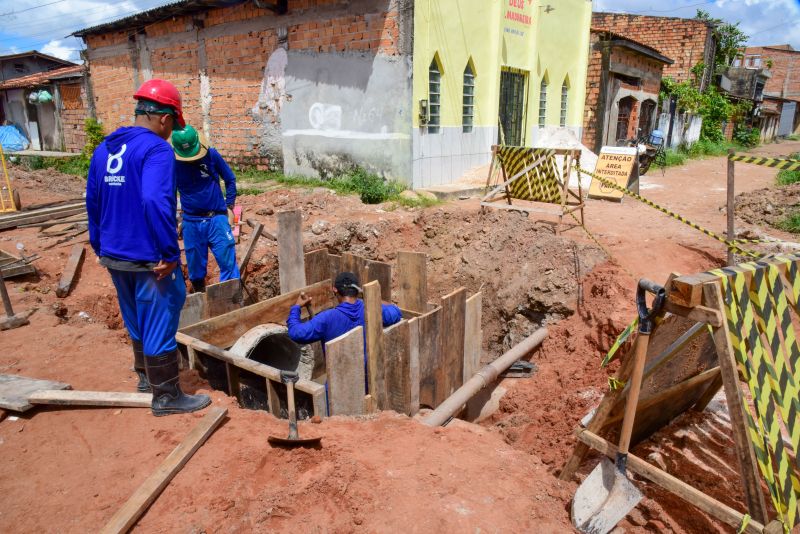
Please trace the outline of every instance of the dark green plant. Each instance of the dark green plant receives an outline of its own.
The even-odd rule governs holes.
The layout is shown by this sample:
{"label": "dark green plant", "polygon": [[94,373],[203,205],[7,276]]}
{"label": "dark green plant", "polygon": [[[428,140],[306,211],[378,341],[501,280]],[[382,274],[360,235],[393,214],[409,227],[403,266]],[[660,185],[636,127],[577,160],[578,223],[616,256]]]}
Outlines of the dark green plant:
{"label": "dark green plant", "polygon": [[90,159],[97,146],[104,140],[105,136],[102,124],[93,118],[87,118],[84,124],[84,128],[86,136],[86,142],[82,153]]}
{"label": "dark green plant", "polygon": [[[783,170],[777,174],[776,181],[778,185],[788,185],[800,182],[800,170],[792,171],[787,170]],[[790,159],[800,159],[800,152],[797,152],[790,155]]]}
{"label": "dark green plant", "polygon": [[698,9],[695,18],[709,23],[713,25],[717,43],[715,51],[713,70],[714,73],[720,73],[729,67],[749,38],[739,27],[739,22],[732,24],[718,18],[714,18],[705,10]]}
{"label": "dark green plant", "polygon": [[744,124],[737,124],[734,129],[733,137],[733,141],[737,144],[745,148],[752,148],[756,146],[760,143],[760,136],[761,132],[759,128],[751,127]]}
{"label": "dark green plant", "polygon": [[800,212],[796,212],[789,215],[778,223],[777,227],[786,231],[794,233],[800,233]]}

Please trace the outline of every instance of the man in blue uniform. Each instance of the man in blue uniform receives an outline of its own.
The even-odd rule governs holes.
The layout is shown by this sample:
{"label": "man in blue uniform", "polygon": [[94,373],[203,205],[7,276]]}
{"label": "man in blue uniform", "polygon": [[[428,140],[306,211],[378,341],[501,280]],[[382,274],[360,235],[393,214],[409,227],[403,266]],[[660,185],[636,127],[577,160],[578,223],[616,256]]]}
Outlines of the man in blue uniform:
{"label": "man in blue uniform", "polygon": [[186,395],[180,390],[177,346],[175,336],[186,293],[185,283],[178,265],[180,257],[176,226],[176,205],[173,151],[167,141],[174,127],[184,126],[180,96],[173,84],[155,78],[144,83],[133,96],[137,101],[134,126],[120,128],[108,136],[94,151],[87,179],[86,200],[91,245],[101,264],[108,269],[117,292],[121,312],[134,346],[135,368],[140,379],[138,388],[142,391],[153,390],[152,411],[157,416],[195,411],[210,405],[207,395]]}
{"label": "man in blue uniform", "polygon": [[[289,336],[295,342],[305,344],[321,341],[325,343],[342,335],[356,327],[365,325],[363,301],[357,298],[361,290],[356,276],[349,272],[342,272],[337,276],[332,289],[339,303],[335,308],[323,311],[318,314],[305,323],[301,321],[301,308],[311,302],[311,297],[301,294],[295,304],[291,307],[287,322]],[[402,319],[401,311],[395,304],[382,304],[382,319],[384,328],[397,323]]]}
{"label": "man in blue uniform", "polygon": [[[183,212],[183,236],[190,280],[195,292],[205,291],[209,245],[217,262],[220,272],[220,282],[241,278],[235,256],[235,241],[230,227],[236,196],[236,185],[235,176],[220,154],[201,140],[195,128],[189,125],[172,133],[172,142],[176,159],[176,179]],[[220,178],[225,182],[225,194],[224,198],[220,186]]]}

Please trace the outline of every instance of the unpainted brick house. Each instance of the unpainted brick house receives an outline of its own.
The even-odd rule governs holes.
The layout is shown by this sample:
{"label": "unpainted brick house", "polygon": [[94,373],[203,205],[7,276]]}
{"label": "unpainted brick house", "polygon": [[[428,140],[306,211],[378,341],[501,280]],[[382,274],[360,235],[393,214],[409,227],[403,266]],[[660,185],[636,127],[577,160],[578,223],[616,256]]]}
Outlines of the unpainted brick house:
{"label": "unpainted brick house", "polygon": [[591,29],[591,48],[588,72],[583,137],[583,144],[598,153],[604,144],[614,146],[625,140],[650,134],[657,125],[659,93],[663,70],[673,64],[672,60],[651,47],[608,31]]}
{"label": "unpainted brick house", "polygon": [[132,95],[138,85],[152,77],[173,81],[182,94],[186,120],[200,129],[232,164],[329,178],[356,165],[419,188],[454,181],[472,167],[488,164],[501,127],[507,140],[528,144],[564,132],[581,139],[591,0],[563,0],[554,8],[542,0],[275,0],[184,0],[75,33],[85,41],[93,107],[107,133],[133,120]]}
{"label": "unpainted brick house", "polygon": [[800,133],[800,112],[798,104],[800,100],[800,51],[795,50],[788,44],[746,48],[742,56],[734,61],[734,67],[740,67],[746,69],[769,69],[771,75],[764,88],[765,103],[769,102],[769,109],[776,107],[780,102],[780,121],[777,132],[779,136],[785,136],[794,133]]}
{"label": "unpainted brick house", "polygon": [[85,82],[85,71],[81,65],[71,65],[14,78],[0,83],[0,123],[9,123],[18,126],[28,139],[32,150],[80,152],[85,144],[85,119],[89,116]]}

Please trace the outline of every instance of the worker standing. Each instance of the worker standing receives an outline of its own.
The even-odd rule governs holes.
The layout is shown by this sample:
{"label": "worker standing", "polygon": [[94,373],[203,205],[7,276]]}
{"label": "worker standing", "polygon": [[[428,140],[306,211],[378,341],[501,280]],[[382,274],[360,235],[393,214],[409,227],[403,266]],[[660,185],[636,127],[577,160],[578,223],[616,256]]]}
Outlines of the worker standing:
{"label": "worker standing", "polygon": [[[236,196],[236,177],[217,150],[208,146],[191,125],[172,133],[172,142],[176,160],[176,179],[183,215],[183,235],[190,282],[195,292],[205,291],[209,246],[220,269],[220,282],[233,279],[239,279],[240,275],[235,255],[235,242],[231,227]],[[220,178],[226,186],[224,198],[220,185]]]}
{"label": "worker standing", "polygon": [[180,94],[172,83],[154,78],[144,83],[133,96],[137,100],[134,126],[118,128],[98,146],[92,157],[87,181],[86,198],[90,243],[101,264],[108,269],[117,292],[122,317],[131,337],[134,350],[134,368],[139,374],[139,391],[153,390],[152,413],[157,416],[195,411],[210,405],[208,395],[186,395],[180,389],[177,345],[175,340],[181,309],[186,297],[186,287],[179,265],[180,255],[176,225],[176,202],[173,152],[167,140],[175,127],[184,126]]}

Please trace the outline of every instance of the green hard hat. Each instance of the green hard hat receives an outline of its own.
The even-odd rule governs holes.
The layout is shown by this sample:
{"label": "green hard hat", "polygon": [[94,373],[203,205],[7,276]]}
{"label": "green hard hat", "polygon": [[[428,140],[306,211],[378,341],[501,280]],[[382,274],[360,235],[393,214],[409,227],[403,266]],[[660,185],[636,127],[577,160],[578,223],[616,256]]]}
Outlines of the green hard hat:
{"label": "green hard hat", "polygon": [[171,139],[174,150],[176,154],[176,159],[180,161],[194,161],[203,158],[207,153],[207,147],[194,127],[190,125],[186,125],[183,129],[173,130]]}

